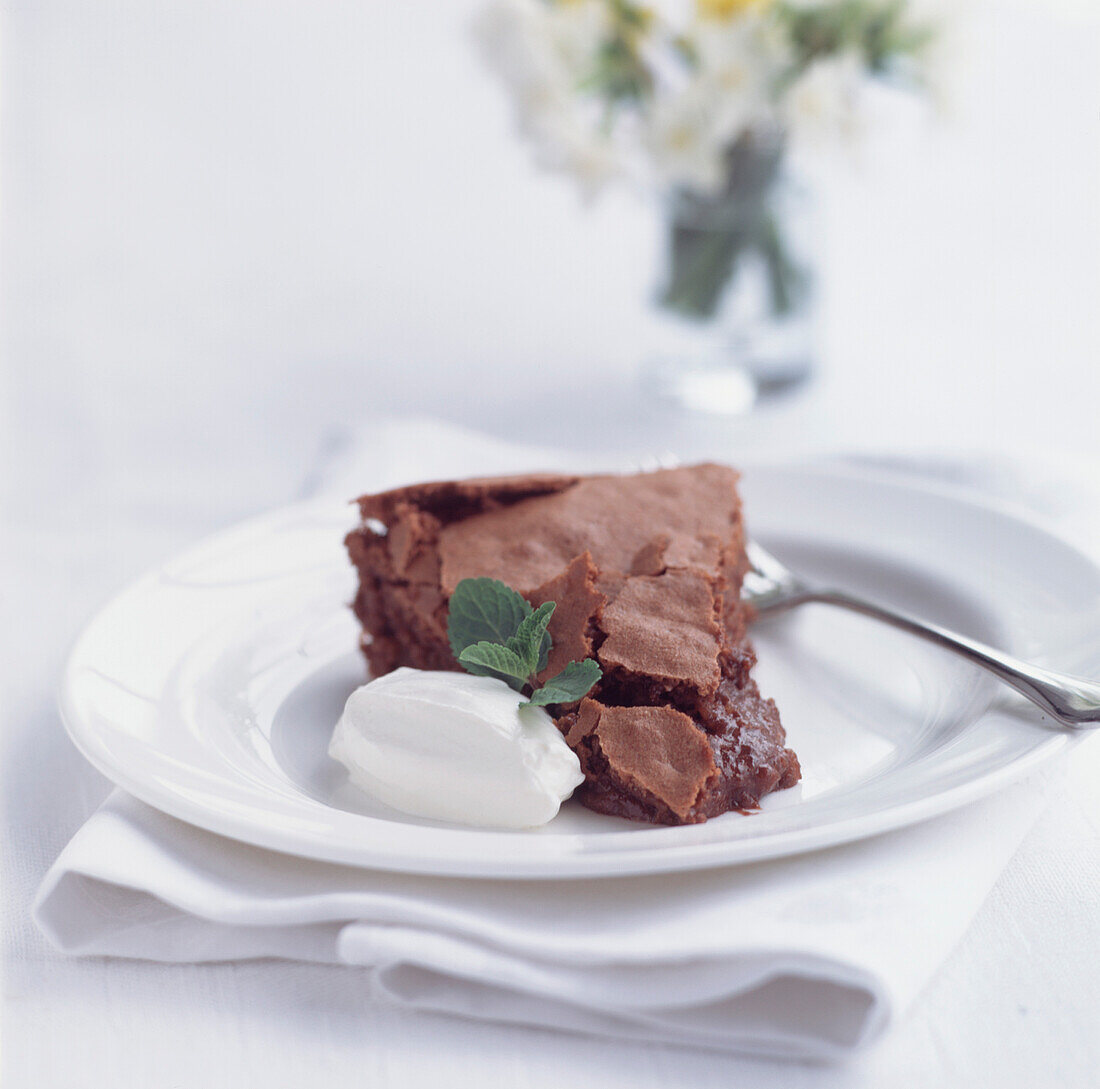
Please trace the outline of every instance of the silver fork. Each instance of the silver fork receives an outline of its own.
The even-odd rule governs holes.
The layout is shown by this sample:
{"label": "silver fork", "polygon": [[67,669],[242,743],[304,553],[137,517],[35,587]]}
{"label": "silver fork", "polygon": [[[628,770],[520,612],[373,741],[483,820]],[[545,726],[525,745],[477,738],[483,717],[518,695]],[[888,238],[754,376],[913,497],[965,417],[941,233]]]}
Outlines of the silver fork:
{"label": "silver fork", "polygon": [[1078,729],[1100,728],[1100,684],[1029,664],[955,632],[865,600],[841,590],[812,585],[792,572],[756,542],[750,542],[746,548],[751,570],[746,574],[740,595],[760,614],[776,613],[807,603],[835,605],[883,622],[957,653],[997,677],[1063,724]]}

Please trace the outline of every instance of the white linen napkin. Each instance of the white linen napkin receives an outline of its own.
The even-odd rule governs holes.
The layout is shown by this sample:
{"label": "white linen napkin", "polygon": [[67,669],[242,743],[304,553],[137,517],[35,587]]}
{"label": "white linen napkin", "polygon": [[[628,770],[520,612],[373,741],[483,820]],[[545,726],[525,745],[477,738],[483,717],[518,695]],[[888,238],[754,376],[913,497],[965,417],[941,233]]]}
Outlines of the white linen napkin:
{"label": "white linen napkin", "polygon": [[[376,996],[415,1009],[787,1058],[826,1059],[847,1055],[880,1035],[908,1004],[956,943],[1043,805],[1035,782],[913,828],[800,857],[695,873],[578,881],[495,881],[406,876],[315,862],[254,848],[190,827],[117,791],[81,829],[48,872],[35,903],[37,924],[64,952],[182,962],[278,957],[352,965],[368,970]],[[570,465],[559,453],[512,447],[450,425],[417,420],[381,425],[355,442],[319,478],[320,490],[346,496],[415,479]]]}
{"label": "white linen napkin", "polygon": [[582,881],[465,880],[397,875],[310,861],[237,843],[170,818],[117,791],[78,833],[49,871],[35,904],[38,925],[65,952],[183,962],[279,957],[354,965],[369,969],[375,995],[409,1007],[600,1034],[800,1059],[840,1058],[877,1037],[917,993],[959,938],[1042,806],[1036,790],[1017,788],[996,798],[913,828],[798,858],[693,873]]}

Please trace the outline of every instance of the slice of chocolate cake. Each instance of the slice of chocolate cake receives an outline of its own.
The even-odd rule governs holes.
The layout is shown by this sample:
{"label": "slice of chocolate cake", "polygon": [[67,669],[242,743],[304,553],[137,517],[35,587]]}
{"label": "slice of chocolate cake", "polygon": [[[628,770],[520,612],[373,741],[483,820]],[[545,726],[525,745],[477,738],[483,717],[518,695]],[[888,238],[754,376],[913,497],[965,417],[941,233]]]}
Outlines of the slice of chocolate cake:
{"label": "slice of chocolate cake", "polygon": [[494,577],[521,592],[534,606],[552,600],[558,603],[549,628],[554,644],[542,681],[573,660],[596,657],[604,678],[579,705],[551,707],[587,778],[575,796],[593,810],[659,824],[695,823],[729,810],[753,808],[764,794],[796,783],[801,775],[773,702],[762,698],[749,672],[756,659],[746,633],[747,611],[738,596],[746,565],[743,526],[734,470],[718,465],[703,465],[631,475],[560,476],[543,475],[421,484],[359,499],[363,522],[346,540],[361,581],[353,607],[364,628],[362,646],[376,677],[401,665],[427,669],[458,669],[447,639],[447,599],[458,583],[468,577]]}

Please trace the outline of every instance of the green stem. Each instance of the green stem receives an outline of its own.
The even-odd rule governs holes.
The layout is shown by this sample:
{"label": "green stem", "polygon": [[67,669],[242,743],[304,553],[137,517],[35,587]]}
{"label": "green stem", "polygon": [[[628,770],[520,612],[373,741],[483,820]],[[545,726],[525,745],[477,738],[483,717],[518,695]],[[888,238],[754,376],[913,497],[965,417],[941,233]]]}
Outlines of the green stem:
{"label": "green stem", "polygon": [[[684,315],[703,320],[714,317],[727,285],[736,274],[744,252],[757,248],[767,259],[768,249],[765,221],[769,215],[768,204],[782,163],[782,141],[758,137],[749,132],[742,135],[727,151],[725,181],[721,191],[715,195],[679,194],[670,230],[668,279],[659,300],[663,306]],[[777,232],[773,242],[778,246]]]}

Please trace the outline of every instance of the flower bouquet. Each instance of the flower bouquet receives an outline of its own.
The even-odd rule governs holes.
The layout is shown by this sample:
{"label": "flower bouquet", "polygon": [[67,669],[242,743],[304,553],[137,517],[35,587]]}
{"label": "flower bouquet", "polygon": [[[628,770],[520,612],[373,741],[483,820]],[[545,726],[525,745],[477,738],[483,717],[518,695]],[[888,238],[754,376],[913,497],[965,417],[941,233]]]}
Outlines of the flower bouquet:
{"label": "flower bouquet", "polygon": [[630,0],[494,0],[478,24],[486,57],[513,92],[521,131],[531,140],[541,165],[574,175],[588,196],[613,181],[627,181],[657,196],[668,225],[667,263],[657,296],[662,310],[691,332],[697,346],[674,362],[678,376],[703,370],[751,376],[750,388],[787,384],[809,373],[812,278],[799,192],[788,177],[789,146],[853,134],[859,126],[863,90],[872,79],[918,88],[924,83],[924,55],[933,33],[902,0],[696,0],[695,4],[653,7]]}

